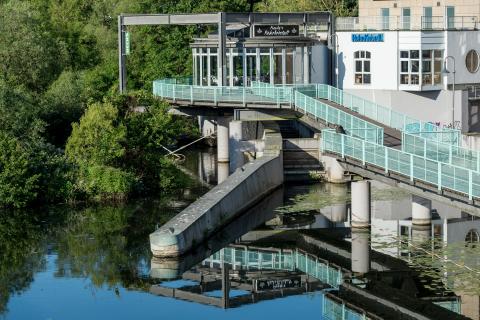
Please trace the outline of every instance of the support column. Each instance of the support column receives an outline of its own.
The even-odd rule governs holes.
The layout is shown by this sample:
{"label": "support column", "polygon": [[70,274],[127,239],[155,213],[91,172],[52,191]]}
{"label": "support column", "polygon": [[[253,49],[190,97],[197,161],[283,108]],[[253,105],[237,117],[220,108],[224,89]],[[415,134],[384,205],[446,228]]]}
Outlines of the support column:
{"label": "support column", "polygon": [[322,214],[332,222],[341,223],[347,221],[348,212],[347,205],[348,195],[347,197],[348,192],[348,188],[346,184],[327,184],[327,189],[329,193],[335,196],[335,198],[341,199],[338,204],[331,205],[331,209],[330,213]]}
{"label": "support column", "polygon": [[223,181],[228,178],[229,172],[229,118],[224,116],[218,116],[217,119],[217,160],[218,168],[217,179],[219,185]]}
{"label": "support column", "polygon": [[412,224],[417,225],[422,225],[426,226],[431,225],[432,216],[431,213],[431,204],[432,206],[431,200],[423,198],[418,196],[412,195]]}
{"label": "support column", "polygon": [[225,309],[229,308],[229,297],[230,287],[229,270],[229,266],[227,263],[223,263],[222,266],[222,300],[223,308]]}
{"label": "support column", "polygon": [[238,168],[244,165],[244,157],[243,153],[240,148],[241,146],[241,142],[243,138],[243,128],[242,121],[232,121],[229,125],[229,145],[230,167],[230,173],[234,172]]}
{"label": "support column", "polygon": [[351,182],[351,224],[352,228],[367,228],[370,226],[371,214],[371,188],[370,181],[363,180],[365,181]]}
{"label": "support column", "polygon": [[370,229],[358,229],[352,228],[351,239],[351,268],[352,272],[360,274],[367,274],[370,270],[370,266],[371,262],[370,257]]}
{"label": "support column", "polygon": [[[226,79],[226,21],[226,17],[224,12],[219,12],[218,31],[218,56],[217,63],[218,73],[217,71],[218,79],[218,86],[227,86]],[[230,58],[233,60],[233,57]]]}

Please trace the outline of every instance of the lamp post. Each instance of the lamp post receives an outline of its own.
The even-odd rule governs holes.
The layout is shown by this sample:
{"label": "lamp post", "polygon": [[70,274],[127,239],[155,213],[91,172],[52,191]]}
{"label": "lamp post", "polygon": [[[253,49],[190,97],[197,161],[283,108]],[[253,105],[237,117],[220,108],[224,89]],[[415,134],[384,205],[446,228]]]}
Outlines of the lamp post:
{"label": "lamp post", "polygon": [[338,42],[338,36],[337,34],[334,34],[330,35],[330,43],[333,39],[331,38],[334,38],[335,44],[335,84],[336,88],[339,88],[338,81],[339,76],[338,59],[338,47],[339,49]]}
{"label": "lamp post", "polygon": [[[444,60],[444,67],[442,71],[443,74],[447,74],[452,73],[453,75],[452,94],[452,128],[455,128],[455,75],[456,71],[455,62],[455,58],[452,56],[446,56]],[[451,72],[447,67],[447,65],[448,59],[452,59],[453,63],[453,69]]]}

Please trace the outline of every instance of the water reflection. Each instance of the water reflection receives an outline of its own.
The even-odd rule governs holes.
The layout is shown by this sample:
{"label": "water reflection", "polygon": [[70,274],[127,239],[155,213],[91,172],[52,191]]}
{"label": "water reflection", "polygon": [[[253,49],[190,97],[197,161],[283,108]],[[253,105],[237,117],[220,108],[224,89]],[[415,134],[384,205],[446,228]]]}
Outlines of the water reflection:
{"label": "water reflection", "polygon": [[[0,315],[8,319],[51,318],[142,318],[161,313],[164,317],[193,318],[201,314],[210,319],[225,318],[225,306],[229,318],[244,319],[266,314],[285,319],[300,316],[333,319],[389,318],[394,312],[385,302],[397,304],[399,312],[408,305],[413,312],[432,315],[439,319],[456,319],[458,311],[474,319],[478,318],[480,286],[479,219],[434,201],[430,203],[430,223],[413,223],[414,199],[406,192],[374,183],[372,191],[372,213],[370,229],[355,230],[350,228],[350,190],[348,185],[317,184],[313,185],[290,185],[271,195],[246,214],[231,223],[207,243],[181,259],[159,260],[151,257],[148,242],[148,234],[206,191],[205,187],[193,187],[177,196],[156,201],[145,201],[122,207],[106,206],[72,210],[62,215],[51,212],[40,214],[20,213],[7,217],[0,214]],[[204,160],[185,165],[193,172],[208,172],[200,165]],[[368,300],[369,294],[379,298],[375,301]]]}

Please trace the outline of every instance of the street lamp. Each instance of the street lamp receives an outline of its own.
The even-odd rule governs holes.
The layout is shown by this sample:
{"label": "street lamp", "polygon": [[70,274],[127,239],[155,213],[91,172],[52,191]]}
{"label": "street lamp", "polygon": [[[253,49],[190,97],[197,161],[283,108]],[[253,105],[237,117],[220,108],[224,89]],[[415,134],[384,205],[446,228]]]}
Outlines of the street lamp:
{"label": "street lamp", "polygon": [[[456,71],[455,62],[455,58],[452,56],[446,56],[444,60],[444,64],[442,72],[443,74],[447,74],[452,73],[453,75],[452,96],[452,128],[455,128],[455,102],[455,75]],[[451,72],[447,67],[447,62],[449,58],[451,58],[453,62],[453,69]]]}
{"label": "street lamp", "polygon": [[335,78],[336,88],[339,88],[338,81],[339,81],[339,77],[338,58],[338,51],[339,47],[338,42],[338,36],[337,34],[333,34],[331,35],[330,36],[330,42],[332,42],[332,38],[336,39],[335,40]]}

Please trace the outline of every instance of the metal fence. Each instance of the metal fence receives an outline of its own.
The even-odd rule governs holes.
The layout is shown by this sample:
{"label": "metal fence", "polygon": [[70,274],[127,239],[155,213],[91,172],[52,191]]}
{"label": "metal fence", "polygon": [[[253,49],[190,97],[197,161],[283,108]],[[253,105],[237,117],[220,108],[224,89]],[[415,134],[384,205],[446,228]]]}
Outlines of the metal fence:
{"label": "metal fence", "polygon": [[363,164],[370,164],[382,168],[386,173],[393,172],[404,176],[410,179],[410,181],[418,180],[436,187],[440,190],[451,190],[464,195],[471,200],[480,196],[480,173],[467,169],[426,158],[426,157],[387,147],[350,136],[339,134],[330,129],[322,130],[322,150],[338,154],[342,157],[348,156],[359,161]]}
{"label": "metal fence", "polygon": [[301,271],[335,288],[337,288],[343,281],[343,275],[342,271],[339,267],[332,265],[325,261],[297,250],[282,250],[272,251],[256,249],[252,249],[245,247],[227,247],[215,253],[209,258],[204,260],[204,264],[210,264],[215,263],[219,264],[226,263],[232,265],[233,269],[260,270],[270,270]]}
{"label": "metal fence", "polygon": [[439,142],[431,139],[428,139],[419,135],[402,132],[402,151],[414,154],[426,158],[455,166],[464,168],[478,172],[480,172],[480,151],[472,150],[456,146],[452,144]]}
{"label": "metal fence", "polygon": [[414,16],[376,16],[354,17],[336,17],[336,31],[363,31],[386,30],[477,30],[479,26],[478,23],[478,18],[474,16],[454,16],[450,17],[438,16]]}

